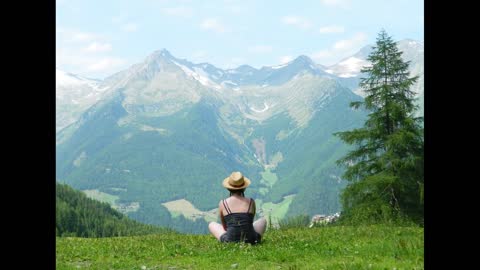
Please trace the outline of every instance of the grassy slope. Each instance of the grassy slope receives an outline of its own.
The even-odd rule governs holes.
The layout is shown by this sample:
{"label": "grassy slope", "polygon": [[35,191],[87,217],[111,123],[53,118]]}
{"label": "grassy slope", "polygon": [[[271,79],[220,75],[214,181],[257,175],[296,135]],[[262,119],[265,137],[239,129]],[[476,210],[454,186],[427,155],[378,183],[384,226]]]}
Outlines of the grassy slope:
{"label": "grassy slope", "polygon": [[130,237],[90,239],[80,238],[56,238],[56,269],[76,269],[80,268],[97,269],[255,269],[424,269],[424,245],[423,228],[411,227],[367,226],[353,227],[326,227],[267,231],[263,244],[256,246],[241,244],[219,244],[211,235],[194,235],[170,234]]}

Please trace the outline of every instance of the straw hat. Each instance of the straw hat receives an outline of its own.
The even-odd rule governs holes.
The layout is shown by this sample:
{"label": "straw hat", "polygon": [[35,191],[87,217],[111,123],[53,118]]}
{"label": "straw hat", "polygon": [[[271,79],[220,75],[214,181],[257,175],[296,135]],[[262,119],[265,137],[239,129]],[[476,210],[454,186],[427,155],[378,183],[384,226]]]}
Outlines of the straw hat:
{"label": "straw hat", "polygon": [[248,178],[244,177],[241,172],[233,172],[231,175],[223,180],[223,186],[228,189],[235,190],[243,189],[249,186],[251,182]]}

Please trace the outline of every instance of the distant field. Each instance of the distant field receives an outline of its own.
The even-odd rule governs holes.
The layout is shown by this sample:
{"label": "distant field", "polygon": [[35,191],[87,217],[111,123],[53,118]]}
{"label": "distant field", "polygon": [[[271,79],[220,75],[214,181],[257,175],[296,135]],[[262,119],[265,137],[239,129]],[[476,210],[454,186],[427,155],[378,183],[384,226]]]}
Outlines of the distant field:
{"label": "distant field", "polygon": [[[191,220],[195,220],[199,218],[204,218],[207,222],[214,221],[218,221],[218,209],[216,208],[209,211],[202,211],[198,209],[189,201],[184,199],[172,201],[163,204],[168,210],[171,214],[173,218],[182,215],[186,218]],[[259,218],[259,216],[265,216],[267,219],[270,215],[273,223],[277,224],[280,219],[284,218],[288,210],[288,208],[293,199],[295,195],[288,195],[290,196],[285,196],[283,201],[277,204],[269,202],[265,203],[261,200],[256,200],[257,208],[257,212],[261,215],[257,215],[256,218]]]}
{"label": "distant field", "polygon": [[277,152],[271,157],[270,166],[271,167],[275,168],[278,164],[279,163],[283,161],[283,156],[281,152]]}
{"label": "distant field", "polygon": [[[181,215],[190,220],[195,220],[199,218],[203,218],[208,222],[218,220],[218,214],[216,208],[209,211],[202,211],[198,209],[190,202],[184,199],[172,201],[163,204],[169,211],[173,217],[177,217]],[[277,204],[271,203],[272,202],[263,203],[262,200],[257,200],[257,209],[261,210],[263,217],[264,215],[267,219],[270,215],[273,223],[277,225],[277,221],[285,217],[289,206],[295,195],[285,196],[283,201]],[[109,203],[113,208],[125,213],[131,211],[136,211],[139,207],[119,205],[115,202],[120,198],[117,196],[95,190],[82,190],[90,198]],[[271,180],[276,179],[276,175],[267,169],[263,176]],[[133,208],[131,210],[127,207]]]}
{"label": "distant field", "polygon": [[170,212],[174,218],[175,217],[181,215],[188,219],[195,220],[198,218],[204,218],[208,222],[213,221],[217,221],[217,209],[213,209],[209,211],[205,212],[198,209],[190,202],[184,199],[172,201],[163,204]]}
{"label": "distant field", "polygon": [[262,244],[254,246],[247,244],[220,244],[212,235],[189,235],[169,233],[145,236],[109,238],[56,238],[56,269],[136,269],[141,270],[176,269],[250,269],[254,270],[273,269],[343,269],[406,269],[413,270],[424,269],[424,229],[419,227],[401,227],[379,225],[375,226],[334,226],[280,230],[267,230]]}
{"label": "distant field", "polygon": [[278,179],[278,178],[276,174],[271,172],[270,169],[271,168],[266,168],[264,172],[261,173],[262,177],[261,182],[266,184],[270,187],[271,187],[275,184]]}
{"label": "distant field", "polygon": [[119,196],[112,195],[107,193],[101,192],[99,190],[95,189],[91,190],[83,190],[83,191],[87,196],[88,197],[99,201],[108,203],[112,206],[115,206],[115,202],[119,199]]}
{"label": "distant field", "polygon": [[284,196],[284,200],[277,204],[275,204],[271,202],[264,203],[260,205],[261,208],[264,216],[267,218],[270,216],[274,224],[277,224],[279,220],[284,218],[288,210],[288,208],[292,201],[295,196],[295,195]]}
{"label": "distant field", "polygon": [[96,189],[92,189],[94,190],[83,190],[83,191],[87,196],[87,197],[103,202],[105,202],[111,205],[111,207],[125,214],[129,212],[133,212],[137,211],[140,207],[140,205],[138,202],[124,203],[121,204],[117,203],[119,196],[117,196],[102,192]]}

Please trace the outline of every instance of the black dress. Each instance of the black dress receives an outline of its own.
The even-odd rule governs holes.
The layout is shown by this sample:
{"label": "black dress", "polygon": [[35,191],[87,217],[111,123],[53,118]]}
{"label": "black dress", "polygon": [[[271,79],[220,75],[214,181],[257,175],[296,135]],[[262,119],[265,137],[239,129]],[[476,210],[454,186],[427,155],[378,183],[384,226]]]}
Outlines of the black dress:
{"label": "black dress", "polygon": [[247,212],[236,213],[232,213],[229,208],[227,203],[224,199],[223,202],[224,206],[228,214],[224,218],[227,225],[227,229],[226,233],[221,236],[220,239],[221,242],[240,242],[240,241],[252,244],[260,243],[261,239],[261,235],[257,233],[254,229],[253,225],[254,215],[253,213],[249,213],[252,203],[254,200],[250,198],[250,203]]}

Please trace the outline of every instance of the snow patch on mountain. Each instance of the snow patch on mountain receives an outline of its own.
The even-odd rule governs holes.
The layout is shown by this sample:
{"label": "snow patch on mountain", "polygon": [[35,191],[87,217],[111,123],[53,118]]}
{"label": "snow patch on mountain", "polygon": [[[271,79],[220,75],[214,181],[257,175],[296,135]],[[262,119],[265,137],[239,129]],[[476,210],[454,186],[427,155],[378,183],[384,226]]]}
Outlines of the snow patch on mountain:
{"label": "snow patch on mountain", "polygon": [[78,86],[84,84],[86,84],[92,87],[96,87],[98,84],[98,82],[83,77],[78,75],[73,74],[57,69],[56,70],[56,85],[57,87],[62,86]]}
{"label": "snow patch on mountain", "polygon": [[419,43],[418,42],[414,41],[409,41],[408,45],[409,44],[411,46],[415,46]]}
{"label": "snow patch on mountain", "polygon": [[264,108],[260,110],[258,110],[252,107],[250,107],[251,110],[255,112],[260,113],[267,111],[269,108],[268,104],[265,102],[264,103]]}
{"label": "snow patch on mountain", "polygon": [[365,60],[355,57],[350,57],[340,62],[340,63],[334,66],[329,68],[326,72],[337,75],[337,76],[345,78],[357,76],[362,68],[363,67],[369,65],[369,62]]}
{"label": "snow patch on mountain", "polygon": [[273,66],[270,68],[274,69],[278,69],[288,66],[289,63],[285,63],[286,64],[276,65],[278,66]]}
{"label": "snow patch on mountain", "polygon": [[232,81],[229,80],[221,82],[221,85],[225,86],[227,84],[237,86],[238,84]]}
{"label": "snow patch on mountain", "polygon": [[172,60],[173,63],[178,66],[188,75],[192,77],[201,83],[202,85],[218,90],[222,89],[222,87],[214,82],[208,78],[208,74],[202,69],[195,67],[195,71],[194,71],[187,67],[177,62]]}
{"label": "snow patch on mountain", "polygon": [[358,89],[357,87],[354,91],[353,89],[353,93],[354,93],[364,98],[365,97],[367,96],[364,90],[360,87]]}

